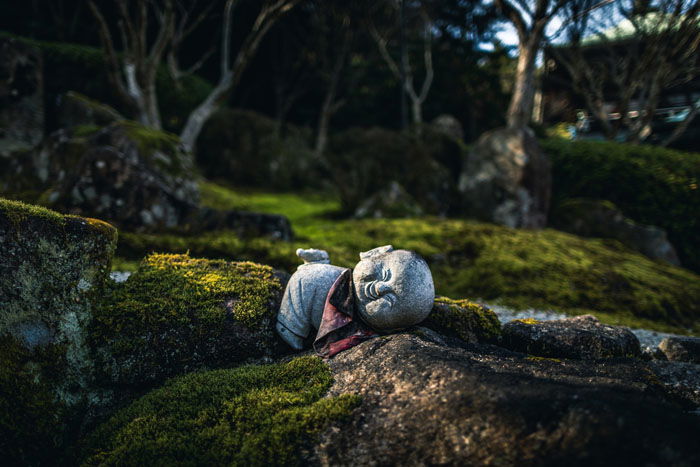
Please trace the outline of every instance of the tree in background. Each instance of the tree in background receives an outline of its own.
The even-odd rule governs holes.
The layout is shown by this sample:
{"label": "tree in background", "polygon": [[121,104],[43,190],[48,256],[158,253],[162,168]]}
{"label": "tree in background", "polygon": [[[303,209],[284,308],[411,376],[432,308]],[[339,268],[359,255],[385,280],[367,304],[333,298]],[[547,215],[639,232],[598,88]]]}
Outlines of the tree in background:
{"label": "tree in background", "polygon": [[[404,95],[410,97],[412,121],[417,130],[423,121],[423,106],[430,90],[434,79],[433,54],[433,21],[430,17],[425,2],[417,1],[407,6],[404,0],[389,0],[378,2],[368,18],[368,28],[386,65],[402,86]],[[418,85],[415,81],[416,72],[411,62],[411,58],[406,35],[408,29],[410,35],[415,36],[419,39],[424,71],[424,78],[422,84]],[[398,61],[393,57],[389,47],[392,42],[399,50],[399,56]]]}
{"label": "tree in background", "polygon": [[[551,47],[552,54],[566,69],[572,81],[573,89],[582,96],[588,109],[600,124],[606,137],[615,140],[623,129],[627,141],[636,143],[646,139],[652,134],[652,121],[664,91],[692,80],[700,74],[700,4],[695,0],[620,0],[594,11],[597,0],[573,0],[566,6],[565,15],[566,46]],[[700,109],[700,100],[696,99],[687,113],[662,144],[666,146],[682,135]],[[612,122],[609,117],[611,100],[615,105],[615,111],[620,114],[619,122]]]}
{"label": "tree in background", "polygon": [[518,59],[513,92],[507,113],[507,126],[512,127],[518,127],[527,126],[530,122],[533,110],[536,84],[535,80],[536,58],[546,38],[546,29],[552,20],[570,0],[495,0],[496,5],[504,16],[514,27],[517,33],[519,42],[518,49]]}
{"label": "tree in background", "polygon": [[[116,42],[104,12],[91,0],[89,6],[99,25],[101,41],[106,52],[110,82],[125,105],[139,121],[145,125],[158,129],[162,127],[156,92],[156,75],[167,49],[174,53],[169,58],[171,72],[178,78],[180,69],[175,55],[189,33],[207,15],[192,16],[194,9],[192,0],[188,9],[174,0],[113,0],[118,12],[117,29],[121,40]],[[183,145],[191,152],[205,122],[227,99],[240,80],[241,75],[258,48],[262,39],[279,18],[296,5],[300,0],[267,0],[261,3],[257,16],[239,48],[235,58],[231,60],[232,13],[239,0],[226,0],[223,19],[219,81],[204,101],[190,113],[180,134]],[[158,26],[154,34],[148,31],[154,24]],[[117,52],[117,44],[121,44],[121,50]]]}
{"label": "tree in background", "polygon": [[[156,92],[156,75],[164,54],[170,42],[175,29],[175,12],[172,0],[151,1],[145,0],[137,0],[134,5],[128,0],[114,0],[118,13],[118,30],[121,46],[121,53],[117,53],[117,43],[103,13],[94,1],[90,0],[88,4],[100,27],[100,37],[106,53],[109,80],[119,98],[125,106],[142,124],[158,129],[162,127]],[[157,19],[158,27],[155,37],[149,37],[149,28],[152,15]]]}

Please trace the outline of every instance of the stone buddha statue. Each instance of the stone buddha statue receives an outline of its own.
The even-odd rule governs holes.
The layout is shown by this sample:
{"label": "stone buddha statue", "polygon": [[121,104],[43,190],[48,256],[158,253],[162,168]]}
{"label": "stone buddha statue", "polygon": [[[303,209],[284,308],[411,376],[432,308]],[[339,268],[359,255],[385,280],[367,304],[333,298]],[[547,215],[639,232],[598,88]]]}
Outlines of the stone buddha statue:
{"label": "stone buddha statue", "polygon": [[379,333],[395,331],[417,324],[426,318],[432,309],[434,298],[434,285],[430,270],[426,262],[415,252],[403,250],[394,250],[390,244],[360,254],[360,261],[353,270],[332,265],[326,251],[313,249],[297,250],[297,254],[304,262],[292,276],[285,291],[278,315],[276,328],[280,336],[294,349],[301,350],[310,336],[314,335],[314,346],[317,352],[324,356],[331,356]]}

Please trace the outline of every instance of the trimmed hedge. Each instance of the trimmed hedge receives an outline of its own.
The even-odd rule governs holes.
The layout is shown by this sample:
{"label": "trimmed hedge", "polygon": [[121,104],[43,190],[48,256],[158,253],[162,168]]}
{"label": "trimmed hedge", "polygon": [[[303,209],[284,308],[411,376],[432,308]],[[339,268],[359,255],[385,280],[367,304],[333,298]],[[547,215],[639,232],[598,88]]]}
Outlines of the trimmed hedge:
{"label": "trimmed hedge", "polygon": [[547,139],[540,142],[551,158],[553,167],[553,207],[567,199],[574,198],[592,198],[612,201],[629,217],[638,222],[657,226],[666,230],[672,243],[676,247],[683,265],[692,270],[700,272],[700,154],[683,152],[647,145],[633,145],[608,142],[570,141],[559,139]]}

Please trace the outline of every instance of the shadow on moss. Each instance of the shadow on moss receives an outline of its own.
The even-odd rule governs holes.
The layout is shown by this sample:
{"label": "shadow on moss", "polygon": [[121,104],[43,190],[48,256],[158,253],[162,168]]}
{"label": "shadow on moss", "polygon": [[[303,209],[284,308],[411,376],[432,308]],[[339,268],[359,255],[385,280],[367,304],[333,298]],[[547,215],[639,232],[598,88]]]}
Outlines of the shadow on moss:
{"label": "shadow on moss", "polygon": [[179,465],[184,461],[193,465],[300,465],[302,448],[331,421],[347,416],[360,402],[359,396],[347,395],[331,398],[322,398],[332,383],[331,371],[319,358],[309,356],[297,358],[285,364],[250,366],[190,374],[170,381],[117,413],[87,437],[84,458],[85,465]]}

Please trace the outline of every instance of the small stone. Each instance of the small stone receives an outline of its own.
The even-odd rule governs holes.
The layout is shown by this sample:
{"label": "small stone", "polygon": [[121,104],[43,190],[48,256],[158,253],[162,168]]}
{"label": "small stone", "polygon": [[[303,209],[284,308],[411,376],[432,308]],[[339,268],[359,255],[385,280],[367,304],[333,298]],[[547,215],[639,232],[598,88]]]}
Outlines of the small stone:
{"label": "small stone", "polygon": [[572,318],[542,322],[534,320],[515,320],[505,324],[503,328],[503,334],[502,345],[512,350],[543,357],[578,359],[595,359],[625,357],[639,357],[641,353],[639,341],[629,329],[622,327],[605,325],[592,315],[585,315]]}
{"label": "small stone", "polygon": [[700,338],[694,337],[669,337],[662,340],[659,347],[669,361],[686,362],[700,364]]}

